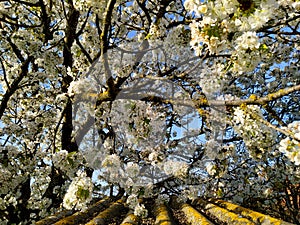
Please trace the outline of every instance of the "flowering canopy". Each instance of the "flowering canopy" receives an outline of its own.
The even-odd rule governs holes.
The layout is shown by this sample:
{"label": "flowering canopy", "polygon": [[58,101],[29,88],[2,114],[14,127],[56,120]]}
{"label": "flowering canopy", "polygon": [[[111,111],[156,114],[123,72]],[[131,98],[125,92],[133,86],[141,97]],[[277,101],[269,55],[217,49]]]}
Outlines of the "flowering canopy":
{"label": "flowering canopy", "polygon": [[128,205],[139,215],[148,215],[139,198],[156,198],[160,201],[167,201],[171,194],[178,195],[184,200],[201,196],[227,199],[263,211],[268,211],[293,222],[299,222],[299,203],[297,199],[300,175],[300,106],[299,42],[300,38],[300,2],[296,0],[138,0],[130,1],[108,0],[103,1],[63,0],[11,0],[0,2],[0,63],[0,99],[1,138],[0,157],[0,223],[28,224],[64,208],[84,210],[89,201],[103,195],[126,192]]}

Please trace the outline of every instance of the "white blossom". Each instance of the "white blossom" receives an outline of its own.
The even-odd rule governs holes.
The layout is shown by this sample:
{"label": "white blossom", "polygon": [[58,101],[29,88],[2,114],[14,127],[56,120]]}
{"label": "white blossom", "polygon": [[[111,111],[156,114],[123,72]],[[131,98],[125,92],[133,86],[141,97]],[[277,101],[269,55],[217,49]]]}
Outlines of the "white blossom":
{"label": "white blossom", "polygon": [[263,119],[259,107],[255,106],[247,106],[243,108],[235,108],[234,113],[233,120],[235,124],[234,127],[237,132],[242,136],[248,149],[250,156],[256,158],[261,158],[263,153],[268,149],[271,149],[275,143],[275,132],[269,127],[260,122],[260,119]]}
{"label": "white blossom", "polygon": [[206,164],[206,170],[208,173],[208,174],[212,176],[216,174],[217,173],[216,166],[214,163],[210,162]]}
{"label": "white blossom", "polygon": [[93,184],[90,177],[86,177],[86,173],[82,172],[78,172],[76,177],[75,177],[70,185],[66,194],[63,201],[63,206],[68,209],[74,209],[85,210],[87,206],[87,205],[91,200],[92,198]]}
{"label": "white blossom", "polygon": [[127,162],[126,169],[126,173],[128,176],[133,178],[138,176],[139,174],[140,168],[139,170],[139,165],[135,163],[129,162],[128,164]]}
{"label": "white blossom", "polygon": [[139,216],[143,218],[146,218],[148,214],[148,212],[144,205],[142,204],[137,204],[135,208],[134,209],[134,215]]}
{"label": "white blossom", "polygon": [[300,165],[300,141],[299,143],[300,137],[300,122],[296,121],[292,123],[288,125],[289,126],[285,129],[292,133],[297,140],[293,139],[292,139],[288,137],[280,141],[279,151],[285,154],[291,161],[295,163],[295,165]]}
{"label": "white blossom", "polygon": [[178,178],[185,178],[187,174],[188,169],[188,165],[184,162],[175,161],[169,160],[164,163],[164,172],[168,175],[172,175]]}
{"label": "white blossom", "polygon": [[244,33],[236,39],[236,49],[241,49],[245,50],[248,49],[252,50],[254,49],[258,49],[260,45],[259,40],[255,32],[251,32],[249,31]]}
{"label": "white blossom", "polygon": [[127,198],[126,202],[130,208],[135,208],[139,203],[138,198],[136,194],[132,194]]}
{"label": "white blossom", "polygon": [[119,157],[115,154],[111,154],[113,155],[108,155],[102,162],[102,166],[110,168],[119,168],[120,166],[120,161]]}

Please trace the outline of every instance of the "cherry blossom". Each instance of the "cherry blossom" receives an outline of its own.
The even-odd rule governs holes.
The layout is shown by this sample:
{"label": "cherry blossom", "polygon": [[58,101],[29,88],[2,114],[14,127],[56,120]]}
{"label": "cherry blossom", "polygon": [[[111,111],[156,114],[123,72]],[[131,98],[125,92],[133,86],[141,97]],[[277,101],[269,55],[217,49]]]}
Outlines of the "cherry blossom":
{"label": "cherry blossom", "polygon": [[183,201],[199,198],[221,198],[272,214],[294,223],[299,223],[298,205],[290,199],[298,199],[300,194],[290,191],[300,183],[299,78],[299,1],[266,0],[256,1],[229,0],[119,1],[59,1],[55,0],[25,1],[12,0],[0,2],[0,144],[0,224],[32,224],[47,216],[67,209],[84,210],[90,205],[92,200],[106,195],[115,196],[122,193],[128,207],[138,216],[145,217],[149,214],[140,200],[154,198],[160,203],[169,201],[171,195],[176,195]]}

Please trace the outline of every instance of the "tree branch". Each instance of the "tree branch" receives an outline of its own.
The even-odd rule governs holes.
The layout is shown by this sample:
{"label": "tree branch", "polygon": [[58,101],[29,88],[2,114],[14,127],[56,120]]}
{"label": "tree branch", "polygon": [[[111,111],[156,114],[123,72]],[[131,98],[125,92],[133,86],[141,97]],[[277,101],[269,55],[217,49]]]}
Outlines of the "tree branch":
{"label": "tree branch", "polygon": [[[214,106],[223,106],[221,105],[228,106],[239,106],[243,104],[250,105],[262,105],[262,106],[272,101],[274,101],[285,96],[297,91],[300,91],[300,85],[297,85],[283,89],[281,89],[273,93],[271,93],[267,95],[264,97],[260,97],[260,98],[254,95],[251,96],[247,99],[231,100],[219,101],[211,100],[207,103],[209,104],[204,104],[204,106],[209,106],[207,105]],[[200,106],[202,105],[201,103]]]}
{"label": "tree branch", "polygon": [[20,82],[22,81],[22,79],[26,77],[28,73],[28,71],[29,65],[34,58],[33,56],[30,56],[22,63],[21,68],[21,72],[19,76],[14,80],[10,86],[10,89],[7,90],[2,99],[0,106],[0,121],[7,107],[9,101],[12,95],[18,90]]}

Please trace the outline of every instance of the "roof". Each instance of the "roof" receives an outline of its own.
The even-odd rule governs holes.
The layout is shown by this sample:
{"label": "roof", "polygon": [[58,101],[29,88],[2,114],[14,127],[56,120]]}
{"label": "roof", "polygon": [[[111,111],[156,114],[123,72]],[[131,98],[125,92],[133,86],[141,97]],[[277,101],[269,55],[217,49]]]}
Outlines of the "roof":
{"label": "roof", "polygon": [[179,203],[173,199],[167,204],[155,204],[155,200],[145,200],[143,203],[148,211],[148,217],[143,219],[134,215],[132,211],[127,207],[125,198],[107,197],[98,201],[89,207],[84,211],[70,211],[72,210],[63,211],[37,222],[36,225],[84,225],[148,225],[177,225],[181,224],[186,225],[210,225],[212,224],[239,225],[243,224],[248,225],[290,225],[292,224],[237,205],[226,201],[218,200],[209,200],[197,199],[189,203]]}

